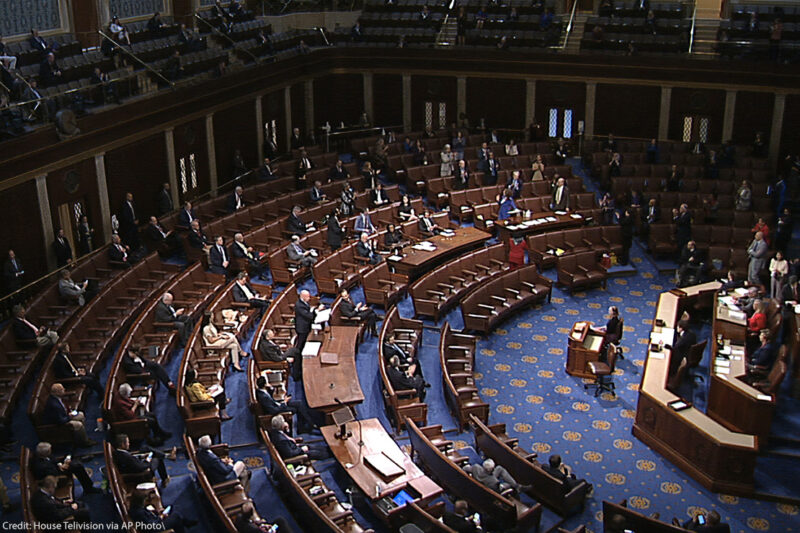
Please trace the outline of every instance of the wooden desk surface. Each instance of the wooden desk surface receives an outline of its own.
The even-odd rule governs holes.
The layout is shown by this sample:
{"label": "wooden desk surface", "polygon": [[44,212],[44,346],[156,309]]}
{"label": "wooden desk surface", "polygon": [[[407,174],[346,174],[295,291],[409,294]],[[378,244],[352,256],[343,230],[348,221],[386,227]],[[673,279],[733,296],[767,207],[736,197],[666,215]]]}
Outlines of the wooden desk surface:
{"label": "wooden desk surface", "polygon": [[[574,218],[570,214],[562,215],[558,215],[549,211],[548,213],[533,213],[530,218],[525,218],[521,216],[508,219],[495,221],[495,226],[508,233],[517,232],[524,234],[546,232],[561,228],[578,227],[582,227],[585,222],[584,217]],[[551,217],[556,219],[537,224],[533,224],[515,228],[509,228],[509,226],[519,226],[523,221],[541,219]]]}
{"label": "wooden desk surface", "polygon": [[[348,422],[347,429],[352,432],[352,436],[346,440],[337,439],[335,435],[339,427],[335,425],[321,427],[322,435],[337,460],[369,500],[374,501],[393,493],[409,485],[420,494],[419,500],[429,500],[441,494],[443,490],[417,467],[409,456],[403,452],[377,418],[360,420],[360,430],[358,421]],[[405,472],[387,479],[372,467],[365,463],[365,457],[382,453]],[[359,441],[363,441],[364,445],[359,454]]]}
{"label": "wooden desk surface", "polygon": [[[358,378],[355,361],[358,328],[349,326],[330,326],[333,338],[327,333],[320,334],[310,333],[308,341],[322,342],[322,346],[316,357],[303,357],[303,384],[307,403],[313,409],[320,409],[326,411],[334,410],[338,405],[334,398],[338,398],[342,403],[352,405],[363,401],[364,397]],[[325,364],[320,362],[320,357],[323,352],[335,352],[338,356],[338,364]]]}
{"label": "wooden desk surface", "polygon": [[389,263],[396,268],[397,272],[408,275],[422,270],[435,262],[463,249],[467,249],[491,238],[490,234],[472,227],[460,227],[454,229],[456,235],[450,238],[440,235],[436,235],[425,240],[437,245],[434,251],[415,250],[411,244],[403,248],[404,257],[399,261]]}

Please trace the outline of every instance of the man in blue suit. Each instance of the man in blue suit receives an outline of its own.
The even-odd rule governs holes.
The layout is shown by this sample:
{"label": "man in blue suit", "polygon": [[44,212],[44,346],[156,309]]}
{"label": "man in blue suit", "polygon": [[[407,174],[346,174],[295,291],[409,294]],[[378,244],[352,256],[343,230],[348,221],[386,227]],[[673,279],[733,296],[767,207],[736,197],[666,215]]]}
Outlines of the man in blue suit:
{"label": "man in blue suit", "polygon": [[293,457],[306,454],[310,459],[317,460],[325,459],[329,457],[329,453],[325,448],[306,445],[298,446],[295,439],[288,434],[289,427],[282,415],[278,415],[272,418],[269,434],[270,439],[280,455],[284,460]]}
{"label": "man in blue suit", "polygon": [[209,269],[212,273],[224,275],[228,275],[228,269],[230,262],[229,257],[224,245],[224,238],[218,235],[215,239],[215,245],[210,248],[209,253]]}
{"label": "man in blue suit", "polygon": [[229,456],[223,457],[218,456],[211,448],[212,444],[211,437],[207,435],[199,437],[196,457],[199,465],[212,485],[215,485],[230,480],[238,478],[246,493],[249,489],[249,485],[251,474],[242,461],[238,461],[234,462]]}

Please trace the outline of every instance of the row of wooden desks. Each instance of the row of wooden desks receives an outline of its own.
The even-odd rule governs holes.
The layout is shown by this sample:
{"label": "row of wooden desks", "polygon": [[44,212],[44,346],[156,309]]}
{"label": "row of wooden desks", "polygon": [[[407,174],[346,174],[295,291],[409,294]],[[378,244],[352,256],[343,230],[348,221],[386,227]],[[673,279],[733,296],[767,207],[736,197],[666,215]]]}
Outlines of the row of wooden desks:
{"label": "row of wooden desks", "polygon": [[[635,436],[677,465],[710,490],[732,494],[753,494],[754,474],[759,439],[754,435],[734,431],[680,398],[667,388],[671,353],[671,345],[675,327],[683,310],[696,299],[714,295],[722,285],[718,282],[711,282],[692,287],[661,293],[657,304],[652,331],[652,341],[648,345],[648,356],[644,367],[633,431]],[[652,349],[661,339],[666,346],[659,351]]]}
{"label": "row of wooden desks", "polygon": [[423,272],[427,271],[451,258],[461,254],[476,247],[491,238],[490,234],[473,227],[458,227],[453,229],[454,235],[448,236],[441,234],[433,236],[423,241],[434,245],[431,249],[420,249],[419,244],[410,244],[403,248],[403,257],[396,261],[389,259],[390,263],[397,273],[406,275],[412,281],[419,277]]}
{"label": "row of wooden desks", "polygon": [[329,414],[343,404],[350,406],[363,402],[364,397],[357,374],[355,359],[357,347],[358,327],[346,326],[329,326],[325,331],[313,332],[309,335],[303,353],[303,383],[306,401],[310,407]]}

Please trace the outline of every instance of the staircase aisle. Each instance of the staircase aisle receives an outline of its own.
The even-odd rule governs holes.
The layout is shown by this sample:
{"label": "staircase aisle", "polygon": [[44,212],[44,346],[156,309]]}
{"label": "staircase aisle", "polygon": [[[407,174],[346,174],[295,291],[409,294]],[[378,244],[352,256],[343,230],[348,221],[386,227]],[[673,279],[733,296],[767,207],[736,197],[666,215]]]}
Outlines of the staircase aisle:
{"label": "staircase aisle", "polygon": [[436,38],[436,47],[448,47],[456,45],[458,28],[457,18],[448,14],[445,19]]}
{"label": "staircase aisle", "polygon": [[719,19],[701,19],[697,18],[695,26],[694,43],[691,56],[698,59],[714,59],[719,55],[714,48],[714,43],[717,39],[717,34],[719,27]]}
{"label": "staircase aisle", "polygon": [[[568,36],[567,44],[563,51],[566,54],[574,54],[576,55],[580,53],[581,40],[583,36],[586,22],[592,14],[589,11],[584,13],[576,13],[571,31]],[[567,38],[566,32],[562,40]]]}

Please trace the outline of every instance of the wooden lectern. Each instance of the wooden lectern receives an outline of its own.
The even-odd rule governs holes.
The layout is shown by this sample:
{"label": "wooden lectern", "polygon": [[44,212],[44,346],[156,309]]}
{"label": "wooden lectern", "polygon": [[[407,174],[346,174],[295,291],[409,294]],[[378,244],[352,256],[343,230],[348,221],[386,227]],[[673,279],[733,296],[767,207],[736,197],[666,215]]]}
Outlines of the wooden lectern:
{"label": "wooden lectern", "polygon": [[593,374],[588,370],[588,363],[599,361],[604,338],[604,332],[592,329],[593,323],[586,321],[579,321],[574,324],[568,336],[568,347],[566,367],[566,372],[570,375],[585,378],[592,378]]}

